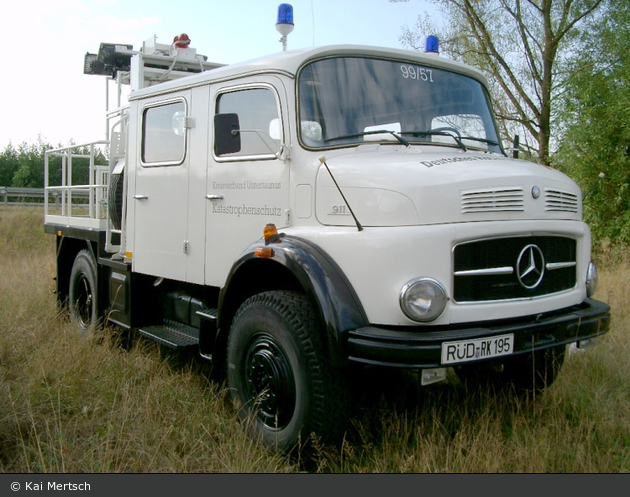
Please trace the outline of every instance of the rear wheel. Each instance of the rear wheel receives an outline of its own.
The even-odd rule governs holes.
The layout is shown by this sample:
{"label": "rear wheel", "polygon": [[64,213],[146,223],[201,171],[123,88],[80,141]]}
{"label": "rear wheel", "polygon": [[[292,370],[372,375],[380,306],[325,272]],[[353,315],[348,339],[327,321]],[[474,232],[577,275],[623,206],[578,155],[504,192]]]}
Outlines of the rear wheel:
{"label": "rear wheel", "polygon": [[73,264],[70,277],[69,296],[69,310],[71,318],[77,323],[81,331],[85,332],[94,327],[97,323],[98,318],[97,305],[98,300],[97,287],[96,265],[89,250],[82,250],[77,255]]}
{"label": "rear wheel", "polygon": [[270,448],[288,451],[300,444],[308,445],[312,432],[323,442],[334,442],[340,439],[347,422],[349,406],[346,384],[338,370],[325,362],[320,335],[322,329],[310,303],[304,295],[295,292],[273,291],[256,295],[245,301],[235,316],[228,340],[228,383],[239,409],[239,416],[247,425],[252,434]]}

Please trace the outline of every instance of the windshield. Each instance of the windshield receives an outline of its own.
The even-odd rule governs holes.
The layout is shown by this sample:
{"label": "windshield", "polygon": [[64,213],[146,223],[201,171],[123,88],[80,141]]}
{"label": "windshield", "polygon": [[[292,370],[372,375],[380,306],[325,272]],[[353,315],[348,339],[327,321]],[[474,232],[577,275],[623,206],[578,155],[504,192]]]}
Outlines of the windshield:
{"label": "windshield", "polygon": [[299,112],[301,141],[307,148],[329,148],[377,141],[401,144],[432,144],[502,153],[485,90],[479,82],[467,76],[431,67],[398,61],[353,57],[339,57],[316,61],[304,67],[299,76]]}

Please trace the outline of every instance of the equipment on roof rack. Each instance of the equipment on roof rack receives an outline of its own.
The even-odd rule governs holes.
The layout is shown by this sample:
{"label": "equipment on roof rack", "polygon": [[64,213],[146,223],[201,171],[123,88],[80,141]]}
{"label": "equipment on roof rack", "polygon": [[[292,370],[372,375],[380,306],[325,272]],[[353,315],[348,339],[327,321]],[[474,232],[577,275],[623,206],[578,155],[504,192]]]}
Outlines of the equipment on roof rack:
{"label": "equipment on roof rack", "polygon": [[84,74],[103,75],[110,76],[115,79],[117,71],[129,71],[133,45],[123,44],[119,44],[101,43],[98,54],[94,54],[86,53],[84,63]]}

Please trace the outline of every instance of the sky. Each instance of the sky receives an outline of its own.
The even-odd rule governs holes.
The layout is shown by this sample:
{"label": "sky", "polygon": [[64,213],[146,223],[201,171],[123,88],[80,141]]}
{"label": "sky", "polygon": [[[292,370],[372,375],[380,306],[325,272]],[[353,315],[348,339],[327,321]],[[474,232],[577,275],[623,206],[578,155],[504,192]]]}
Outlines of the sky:
{"label": "sky", "polygon": [[285,2],[270,0],[20,0],[4,4],[0,15],[0,31],[3,35],[3,62],[0,66],[0,94],[4,96],[0,126],[0,151],[10,143],[15,147],[24,142],[34,144],[39,138],[52,145],[82,144],[105,138],[105,99],[106,77],[82,74],[85,52],[97,53],[101,43],[132,44],[134,50],[140,50],[144,41],[157,36],[157,43],[170,44],[174,36],[186,32],[192,41],[190,46],[213,62],[230,64],[281,51],[280,35],[275,28],[279,3],[290,3],[293,7],[295,30],[288,36],[287,49],[293,49],[342,43],[404,48],[400,40],[404,27],[413,27],[419,15],[437,12],[429,0],[296,0]]}

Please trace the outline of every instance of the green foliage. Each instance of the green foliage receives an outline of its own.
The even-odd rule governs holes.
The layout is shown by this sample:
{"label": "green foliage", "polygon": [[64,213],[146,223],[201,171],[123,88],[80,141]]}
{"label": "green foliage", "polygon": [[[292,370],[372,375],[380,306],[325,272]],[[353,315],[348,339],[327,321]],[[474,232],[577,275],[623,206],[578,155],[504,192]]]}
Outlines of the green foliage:
{"label": "green foliage", "polygon": [[595,182],[600,172],[605,172],[606,178],[597,185],[585,202],[584,215],[598,241],[607,240],[614,245],[627,246],[630,242],[630,6],[625,0],[609,0],[602,14],[585,25],[578,43],[579,49],[571,60],[572,74],[561,104],[565,132],[557,154],[553,158],[554,165],[576,179],[584,191],[588,191]]}
{"label": "green foliage", "polygon": [[19,168],[19,155],[17,150],[10,143],[0,154],[0,186],[12,186],[13,177]]}
{"label": "green foliage", "polygon": [[[44,164],[46,151],[63,147],[63,145],[52,146],[38,137],[37,143],[31,144],[24,142],[18,145],[17,150],[10,142],[0,154],[0,186],[32,188],[44,188]],[[77,147],[72,154],[85,155],[86,159],[74,157],[72,167],[72,184],[89,184],[88,176],[89,170],[89,149],[85,147]],[[51,155],[49,161],[49,185],[54,186],[61,185],[62,161],[61,157]],[[103,152],[97,149],[96,164],[107,164],[107,159]]]}
{"label": "green foliage", "polygon": [[52,147],[42,141],[40,136],[36,143],[30,145],[25,142],[19,144],[16,150],[10,142],[4,151],[0,156],[0,185],[4,186],[23,187],[43,187],[44,167],[44,152]]}

